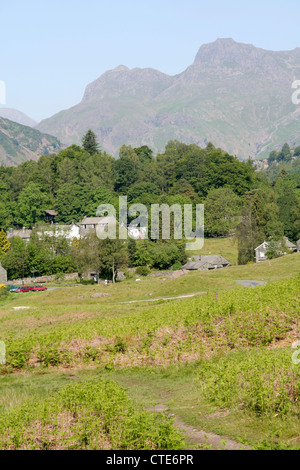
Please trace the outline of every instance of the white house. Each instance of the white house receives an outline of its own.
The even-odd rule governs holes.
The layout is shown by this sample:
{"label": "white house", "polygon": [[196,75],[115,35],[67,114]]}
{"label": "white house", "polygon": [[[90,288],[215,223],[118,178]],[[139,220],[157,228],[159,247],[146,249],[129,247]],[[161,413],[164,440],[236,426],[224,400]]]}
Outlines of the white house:
{"label": "white house", "polygon": [[[268,259],[266,255],[267,252],[269,247],[269,243],[265,241],[255,249],[255,255],[257,264],[259,262],[265,261]],[[286,251],[281,254],[286,254],[297,250],[297,246],[291,242],[289,241],[287,237],[284,237],[285,244],[286,248]],[[280,243],[278,243],[279,247]]]}
{"label": "white house", "polygon": [[136,240],[142,240],[146,238],[147,238],[148,228],[146,227],[139,227],[138,225],[134,225],[132,226],[128,226],[127,231],[128,229],[128,235],[132,238]]}
{"label": "white house", "polygon": [[[63,225],[53,224],[43,232],[44,236],[54,237],[53,236],[57,238],[61,236],[62,237],[64,237],[70,241],[71,241],[75,238],[79,239],[80,237],[80,229],[78,225],[74,223],[70,224],[72,225]],[[37,232],[40,238],[42,235],[42,232]]]}

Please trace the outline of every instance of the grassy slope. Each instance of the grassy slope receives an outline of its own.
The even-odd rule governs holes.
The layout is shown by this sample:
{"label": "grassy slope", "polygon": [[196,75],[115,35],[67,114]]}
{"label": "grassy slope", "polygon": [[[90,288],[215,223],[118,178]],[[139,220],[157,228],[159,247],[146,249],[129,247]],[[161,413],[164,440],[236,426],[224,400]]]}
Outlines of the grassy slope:
{"label": "grassy slope", "polygon": [[[245,316],[247,322],[251,322],[251,298],[261,297],[262,327],[258,343],[254,341],[254,347],[268,349],[275,339],[264,346],[264,330],[272,326],[277,330],[277,318],[281,319],[281,338],[276,347],[290,347],[293,339],[289,332],[291,323],[297,316],[297,286],[295,291],[286,289],[280,292],[278,287],[274,288],[274,300],[263,287],[248,291],[236,283],[237,279],[263,280],[267,282],[282,280],[288,280],[299,273],[300,253],[257,265],[237,266],[212,272],[197,272],[172,280],[163,280],[159,278],[147,278],[138,283],[133,280],[106,288],[107,297],[99,298],[91,297],[96,293],[105,290],[103,286],[80,287],[37,294],[14,295],[11,299],[1,303],[0,310],[1,338],[29,338],[35,344],[40,343],[42,338],[59,338],[61,334],[71,342],[77,337],[81,340],[93,337],[95,328],[103,331],[108,339],[120,335],[127,344],[128,356],[112,350],[104,352],[109,359],[104,368],[99,361],[80,361],[76,364],[61,364],[59,368],[30,368],[11,375],[4,375],[0,381],[0,412],[14,407],[30,397],[40,398],[58,390],[67,383],[99,374],[111,377],[126,387],[131,398],[142,406],[161,403],[166,404],[169,409],[188,424],[255,445],[264,438],[272,448],[278,440],[293,445],[300,444],[298,419],[289,416],[283,419],[268,415],[260,417],[235,405],[223,410],[200,393],[197,384],[199,369],[192,359],[195,351],[187,351],[188,364],[183,365],[180,358],[175,365],[166,360],[166,354],[172,353],[166,335],[161,339],[156,336],[152,347],[155,352],[153,365],[149,362],[140,367],[132,367],[138,351],[131,336],[137,321],[142,325],[141,334],[144,341],[143,327],[153,329],[173,324],[172,318],[189,318],[190,313],[211,304],[215,295],[200,296],[193,299],[177,300],[154,304],[124,304],[124,300],[147,299],[152,293],[152,298],[173,296],[194,292],[205,291],[211,294],[217,293],[219,305],[215,313],[216,325],[212,324],[213,340],[209,344],[217,346],[218,354],[228,354],[228,347],[221,341],[216,341],[219,317],[233,299],[241,298],[240,311],[242,316],[236,318],[238,322]],[[30,306],[28,311],[12,311],[14,306]],[[224,333],[233,335],[225,318]],[[172,340],[176,347],[176,330],[170,329]],[[253,331],[242,326],[238,335]],[[241,349],[240,339],[236,337],[236,349]],[[293,330],[295,340],[300,330]],[[255,329],[261,320],[252,324]],[[111,366],[111,356],[115,362],[115,366]],[[155,357],[162,360],[155,364]],[[221,253],[229,252],[230,246]],[[115,348],[109,339],[110,348]],[[85,347],[80,341],[78,347]],[[235,323],[234,331],[239,332]],[[181,337],[183,346],[186,339]],[[160,367],[159,362],[166,364]]]}

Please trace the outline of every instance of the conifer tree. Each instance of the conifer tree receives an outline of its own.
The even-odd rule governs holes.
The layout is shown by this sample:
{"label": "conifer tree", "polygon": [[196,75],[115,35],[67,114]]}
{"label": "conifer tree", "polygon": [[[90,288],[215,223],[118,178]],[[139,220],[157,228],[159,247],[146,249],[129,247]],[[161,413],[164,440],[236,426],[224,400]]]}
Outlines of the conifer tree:
{"label": "conifer tree", "polygon": [[82,143],[83,149],[89,153],[90,155],[94,155],[99,150],[99,146],[97,141],[95,133],[91,130],[89,129],[82,139]]}

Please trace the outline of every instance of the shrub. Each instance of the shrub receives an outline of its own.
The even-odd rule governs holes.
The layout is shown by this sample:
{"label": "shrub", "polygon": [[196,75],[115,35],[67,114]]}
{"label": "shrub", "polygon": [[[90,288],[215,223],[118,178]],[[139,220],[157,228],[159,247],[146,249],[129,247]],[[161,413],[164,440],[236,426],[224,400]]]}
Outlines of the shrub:
{"label": "shrub", "polygon": [[7,285],[1,284],[0,285],[0,297],[6,297],[8,295],[9,291],[9,287],[5,286]]}
{"label": "shrub", "polygon": [[136,272],[137,274],[142,276],[146,276],[150,273],[150,269],[146,266],[139,266],[136,270]]}
{"label": "shrub", "polygon": [[6,364],[16,369],[20,369],[25,368],[28,363],[29,359],[29,351],[25,349],[21,348],[19,349],[9,350],[7,359]]}
{"label": "shrub", "polygon": [[38,355],[39,362],[43,364],[45,367],[54,366],[58,366],[61,362],[60,354],[57,348],[51,348],[40,351]]}
{"label": "shrub", "polygon": [[175,271],[180,270],[182,265],[181,264],[179,261],[177,262],[173,265],[172,270]]}
{"label": "shrub", "polygon": [[94,285],[95,283],[94,279],[83,278],[80,282],[81,284],[86,285]]}

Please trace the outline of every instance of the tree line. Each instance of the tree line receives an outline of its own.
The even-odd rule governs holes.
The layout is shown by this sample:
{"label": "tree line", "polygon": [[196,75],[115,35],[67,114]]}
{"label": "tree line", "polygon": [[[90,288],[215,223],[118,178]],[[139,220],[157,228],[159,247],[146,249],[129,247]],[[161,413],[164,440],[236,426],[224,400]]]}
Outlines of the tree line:
{"label": "tree line", "polygon": [[[82,146],[73,145],[56,154],[44,155],[37,161],[28,161],[16,167],[0,167],[0,227],[4,230],[14,226],[31,228],[44,222],[44,210],[54,209],[59,213],[55,220],[62,225],[80,221],[84,216],[95,216],[98,205],[105,203],[113,204],[117,209],[119,195],[127,195],[129,204],[142,203],[149,209],[151,204],[196,204],[201,203],[205,205],[205,237],[223,237],[233,234],[237,235],[239,248],[239,262],[243,264],[254,260],[254,248],[267,239],[280,239],[285,235],[295,242],[300,236],[300,183],[296,176],[288,172],[282,167],[279,174],[273,179],[265,172],[256,172],[250,160],[243,162],[209,143],[205,149],[193,144],[188,145],[177,141],[169,141],[164,152],[155,156],[147,145],[136,148],[123,144],[117,160],[100,149],[91,130],[84,136]],[[40,265],[40,273],[66,272],[87,263],[89,258],[87,243],[82,239],[75,255],[73,246],[63,240],[52,241],[40,240],[33,234],[31,242],[24,247],[19,240],[12,240],[9,249],[2,249],[2,263],[7,266],[10,276],[30,272],[34,265]],[[111,275],[114,263],[119,266],[121,262],[131,266],[146,266],[163,269],[183,262],[186,256],[179,241],[148,240],[136,243],[128,242],[120,259],[114,261],[114,255],[108,256],[106,266],[99,264],[94,268],[103,272],[108,269]],[[107,246],[97,246],[98,252],[112,249],[106,241]],[[123,252],[123,245],[114,248],[114,252]],[[19,249],[18,262],[12,257]]]}

